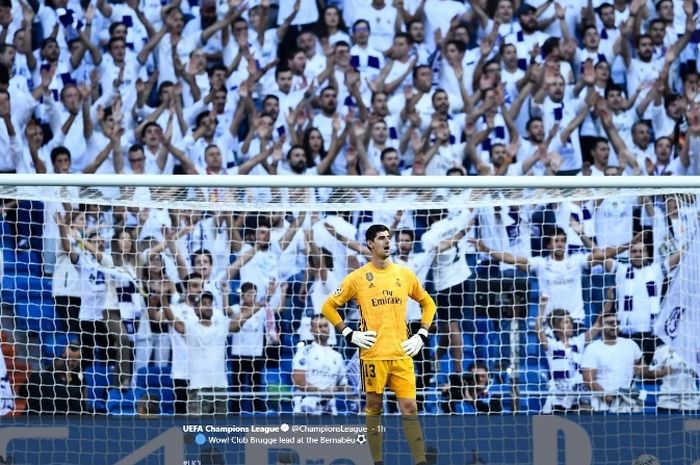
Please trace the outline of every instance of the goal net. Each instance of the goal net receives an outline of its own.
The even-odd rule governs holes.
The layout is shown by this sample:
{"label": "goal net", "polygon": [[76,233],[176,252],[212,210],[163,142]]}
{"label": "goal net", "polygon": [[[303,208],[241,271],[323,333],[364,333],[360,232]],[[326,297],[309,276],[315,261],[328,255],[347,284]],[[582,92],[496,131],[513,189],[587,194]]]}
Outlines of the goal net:
{"label": "goal net", "polygon": [[[96,416],[192,415],[202,425],[206,416],[227,415],[229,425],[292,415],[357,418],[364,410],[359,353],[319,316],[322,305],[348,273],[369,261],[364,232],[373,223],[390,227],[392,261],[410,267],[439,307],[428,343],[414,359],[419,414],[430,427],[424,432],[429,447],[446,451],[439,431],[443,416],[488,417],[500,435],[451,430],[448,438],[462,440],[461,462],[497,463],[494,449],[509,450],[509,441],[528,439],[531,431],[520,436],[510,428],[523,416],[563,412],[580,419],[591,411],[659,418],[659,413],[695,413],[700,406],[697,382],[700,267],[697,190],[686,179],[551,179],[397,178],[308,178],[97,176],[0,177],[0,198],[4,198],[2,226],[2,332],[4,364],[0,364],[0,413],[9,415],[81,413]],[[420,327],[421,307],[410,302],[407,313],[408,334]],[[352,302],[340,312],[351,328],[359,327],[360,310]],[[400,412],[394,394],[385,394],[384,414]],[[621,460],[636,452],[605,444]],[[404,448],[400,434],[387,447]],[[464,445],[481,434],[491,441]]]}

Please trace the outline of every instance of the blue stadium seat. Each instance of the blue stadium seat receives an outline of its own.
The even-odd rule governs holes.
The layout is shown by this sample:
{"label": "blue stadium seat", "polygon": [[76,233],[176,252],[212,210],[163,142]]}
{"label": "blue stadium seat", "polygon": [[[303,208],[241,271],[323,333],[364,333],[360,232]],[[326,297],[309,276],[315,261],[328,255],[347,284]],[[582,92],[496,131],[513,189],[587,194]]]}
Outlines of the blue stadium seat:
{"label": "blue stadium seat", "polygon": [[136,401],[147,391],[145,389],[138,387],[124,390],[116,388],[109,389],[106,405],[107,414],[118,415],[134,415],[136,412]]}
{"label": "blue stadium seat", "polygon": [[53,298],[51,292],[51,280],[48,278],[43,278],[21,274],[6,274],[2,280],[2,295],[3,301],[16,303],[19,302],[25,303],[32,302],[39,304],[46,303],[53,303]]}
{"label": "blue stadium seat", "polygon": [[55,310],[53,304],[23,303],[19,302],[14,304],[16,318],[16,322],[20,328],[39,333],[43,331],[55,331]]}
{"label": "blue stadium seat", "polygon": [[77,343],[79,336],[71,333],[47,331],[41,333],[42,355],[49,360],[52,360],[57,357],[61,357],[67,344],[72,341]]}
{"label": "blue stadium seat", "polygon": [[107,391],[111,386],[115,385],[115,377],[114,369],[101,362],[97,362],[85,370],[85,382],[87,389],[87,402],[88,410],[92,412],[106,412]]}
{"label": "blue stadium seat", "polygon": [[40,251],[36,250],[22,251],[24,250],[18,250],[11,253],[10,261],[5,263],[5,272],[11,274],[41,276],[43,272],[42,269],[42,256]]}
{"label": "blue stadium seat", "polygon": [[171,375],[171,367],[168,365],[164,366],[150,365],[140,369],[136,376],[136,386],[143,388],[154,388],[159,389],[166,388],[173,389],[174,385]]}
{"label": "blue stadium seat", "polygon": [[135,415],[137,412],[137,402],[146,392],[154,398],[159,398],[160,414],[170,415],[174,414],[174,390],[170,388],[164,388],[160,389],[154,388],[147,389],[140,387],[135,387],[128,389],[123,389],[113,388],[109,389],[106,405],[107,413],[114,415]]}

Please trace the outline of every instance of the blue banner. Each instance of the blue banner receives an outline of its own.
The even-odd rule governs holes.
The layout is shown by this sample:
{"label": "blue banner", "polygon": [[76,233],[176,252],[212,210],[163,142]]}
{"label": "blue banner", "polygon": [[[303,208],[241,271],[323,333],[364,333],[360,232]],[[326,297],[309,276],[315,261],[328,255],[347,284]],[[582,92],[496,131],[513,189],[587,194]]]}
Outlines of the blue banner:
{"label": "blue banner", "polygon": [[[363,417],[357,416],[330,417],[246,417],[228,416],[223,418],[153,417],[33,417],[0,419],[0,464],[29,465],[71,464],[140,465],[144,464],[173,465],[363,465],[371,463]],[[582,416],[425,416],[421,418],[429,463],[451,465],[481,464],[496,465],[532,464],[541,465],[630,465],[639,456],[649,454],[657,457],[661,465],[692,465],[700,462],[700,418],[692,416]],[[405,465],[413,463],[398,416],[384,416],[384,464],[389,465]]]}

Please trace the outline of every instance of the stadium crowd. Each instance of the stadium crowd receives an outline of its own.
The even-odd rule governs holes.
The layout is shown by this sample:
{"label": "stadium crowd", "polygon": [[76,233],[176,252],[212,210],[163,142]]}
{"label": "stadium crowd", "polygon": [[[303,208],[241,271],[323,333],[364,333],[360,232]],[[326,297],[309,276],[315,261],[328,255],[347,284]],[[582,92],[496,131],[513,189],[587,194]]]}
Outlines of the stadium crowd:
{"label": "stadium crowd", "polygon": [[[229,175],[531,176],[700,175],[700,76],[698,68],[697,0],[560,0],[466,0],[302,0],[154,1],[0,0],[0,172]],[[51,281],[56,334],[64,334],[54,359],[35,369],[26,387],[29,412],[73,411],[147,414],[161,412],[163,389],[149,389],[169,379],[176,413],[262,412],[282,408],[264,392],[275,369],[293,389],[293,412],[316,414],[342,411],[357,411],[357,361],[319,310],[347,273],[366,262],[368,253],[361,240],[369,223],[384,223],[394,231],[395,261],[409,265],[437,299],[438,322],[432,344],[416,357],[419,387],[438,394],[438,410],[456,413],[557,410],[634,411],[639,405],[628,391],[635,377],[664,380],[656,409],[696,411],[700,406],[697,390],[696,375],[651,332],[669,276],[682,259],[698,205],[688,196],[616,197],[593,201],[498,207],[332,213],[237,213],[138,207],[155,196],[151,188],[93,188],[90,195],[131,205],[127,207],[52,201],[6,200],[2,209],[11,238],[4,242],[14,258],[27,253],[41,265],[36,273]],[[550,389],[551,395],[537,407],[519,405],[511,386],[530,381],[507,378],[514,363]],[[220,189],[159,189],[158,196],[225,201]],[[330,189],[288,191],[289,201],[306,204],[329,199]],[[250,189],[244,201],[263,203],[273,198],[271,189]],[[88,194],[71,187],[54,190],[55,198],[77,198]],[[110,380],[103,391],[83,389],[100,373]],[[379,206],[389,192],[357,193]],[[409,323],[416,331],[421,312],[410,306]],[[428,412],[429,394],[420,404]]]}

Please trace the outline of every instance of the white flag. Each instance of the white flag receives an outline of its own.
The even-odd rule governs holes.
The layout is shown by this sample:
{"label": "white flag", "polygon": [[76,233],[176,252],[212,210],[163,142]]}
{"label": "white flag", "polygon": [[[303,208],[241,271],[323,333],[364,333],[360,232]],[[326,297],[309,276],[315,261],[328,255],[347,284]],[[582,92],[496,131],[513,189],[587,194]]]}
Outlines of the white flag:
{"label": "white flag", "polygon": [[700,317],[700,238],[698,234],[697,219],[693,219],[687,231],[687,247],[675,272],[655,323],[654,332],[659,337],[676,352],[681,356],[688,366],[692,368],[696,373],[700,373]]}

